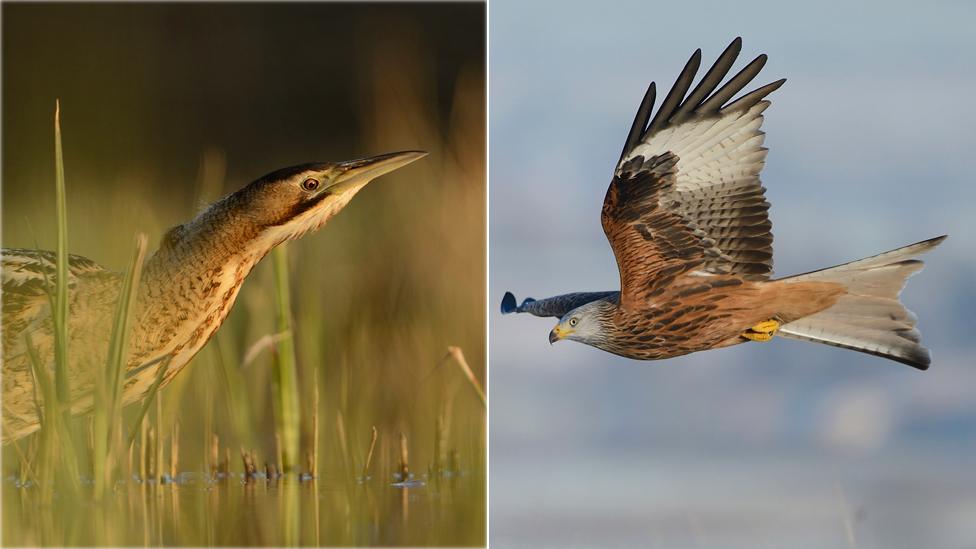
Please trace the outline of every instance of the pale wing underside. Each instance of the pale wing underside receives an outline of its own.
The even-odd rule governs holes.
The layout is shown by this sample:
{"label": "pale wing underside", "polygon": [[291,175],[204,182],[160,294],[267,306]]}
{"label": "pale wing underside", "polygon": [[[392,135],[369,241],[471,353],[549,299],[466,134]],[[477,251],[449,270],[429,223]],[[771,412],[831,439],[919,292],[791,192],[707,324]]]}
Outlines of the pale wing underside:
{"label": "pale wing underside", "polygon": [[627,164],[639,156],[649,161],[669,153],[677,158],[673,183],[659,193],[657,206],[676,214],[697,239],[704,255],[701,269],[710,273],[739,275],[744,278],[761,280],[769,277],[772,270],[772,235],[767,213],[769,207],[759,177],[767,152],[763,146],[762,113],[770,104],[762,99],[785,81],[779,80],[748,93],[732,103],[727,102],[753,80],[765,62],[765,55],[759,56],[720,88],[715,90],[728,73],[742,45],[737,38],[723,53],[694,90],[688,92],[700,64],[700,50],[695,52],[652,120],[651,116],[656,91],[652,82],[636,117],[615,174],[619,176]]}

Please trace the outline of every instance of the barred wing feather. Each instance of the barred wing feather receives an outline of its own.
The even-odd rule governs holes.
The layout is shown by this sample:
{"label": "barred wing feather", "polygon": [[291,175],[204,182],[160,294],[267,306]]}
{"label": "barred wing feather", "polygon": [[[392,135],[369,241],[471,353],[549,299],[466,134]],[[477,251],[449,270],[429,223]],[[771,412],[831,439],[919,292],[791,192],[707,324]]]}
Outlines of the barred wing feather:
{"label": "barred wing feather", "polygon": [[[767,152],[763,146],[762,113],[771,103],[763,99],[786,80],[779,80],[756,89],[729,103],[730,99],[751,82],[765,64],[766,56],[760,55],[720,88],[741,48],[741,40],[736,38],[692,91],[688,91],[699,67],[701,52],[696,50],[652,120],[656,86],[652,83],[636,116],[615,173],[617,179],[640,164],[658,165],[665,155],[674,156],[673,181],[657,192],[655,208],[674,214],[672,220],[694,238],[702,259],[687,266],[709,273],[737,275],[750,280],[768,280],[772,270],[772,234],[767,212],[769,207],[759,177]],[[645,245],[654,245],[654,238]]]}

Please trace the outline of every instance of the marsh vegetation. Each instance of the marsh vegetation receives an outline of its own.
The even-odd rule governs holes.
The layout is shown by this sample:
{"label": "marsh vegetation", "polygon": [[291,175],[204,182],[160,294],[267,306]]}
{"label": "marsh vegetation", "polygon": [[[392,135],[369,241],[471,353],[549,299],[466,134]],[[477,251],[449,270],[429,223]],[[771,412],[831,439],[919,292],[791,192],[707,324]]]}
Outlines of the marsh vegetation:
{"label": "marsh vegetation", "polygon": [[[269,257],[252,272],[225,324],[183,372],[144,402],[121,409],[115,391],[126,343],[127,302],[119,301],[110,355],[92,414],[73,418],[49,413],[40,432],[3,447],[3,545],[475,545],[485,543],[486,412],[481,382],[485,381],[484,304],[485,246],[484,65],[454,61],[444,66],[423,24],[390,16],[363,36],[353,49],[358,69],[349,78],[357,99],[351,138],[334,135],[316,143],[316,158],[298,158],[292,150],[243,163],[265,169],[331,156],[335,159],[419,147],[432,153],[421,164],[373,183],[321,231]],[[66,249],[131,276],[168,227],[191,218],[201,206],[247,183],[228,150],[215,143],[197,150],[192,185],[172,185],[172,173],[150,169],[94,170],[110,161],[78,158],[90,143],[110,144],[123,120],[97,127],[81,98],[62,94],[63,180],[49,148],[28,149],[27,158],[4,164],[3,245],[25,248]],[[59,369],[52,368],[44,403],[59,403]],[[5,159],[11,158],[10,137],[26,119],[4,120]],[[5,83],[25,65],[7,49],[4,61]],[[11,14],[20,24],[44,15],[42,7]],[[23,95],[5,86],[5,106]],[[242,16],[245,24],[260,25],[262,13]],[[55,54],[37,45],[35,63]],[[143,138],[142,156],[153,150],[153,139]],[[54,305],[68,291],[53,287]],[[68,347],[55,364],[71,359]]]}

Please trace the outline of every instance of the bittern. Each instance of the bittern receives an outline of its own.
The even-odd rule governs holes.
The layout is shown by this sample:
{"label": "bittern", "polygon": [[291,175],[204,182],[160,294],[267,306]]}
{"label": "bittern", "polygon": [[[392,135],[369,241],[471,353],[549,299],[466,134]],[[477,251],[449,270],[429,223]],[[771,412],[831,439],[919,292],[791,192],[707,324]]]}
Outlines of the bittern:
{"label": "bittern", "polygon": [[[123,404],[143,399],[153,384],[159,367],[167,366],[160,387],[171,381],[214,334],[228,314],[244,280],[256,264],[275,247],[321,227],[372,180],[427,155],[421,151],[406,151],[340,163],[310,163],[277,170],[212,204],[191,221],[168,230],[156,252],[146,261],[138,288],[123,388]],[[55,255],[51,252],[4,248],[2,258],[3,320],[3,442],[19,438],[39,429],[39,412],[25,334],[30,333],[30,340],[42,364],[52,367],[54,359],[53,326],[48,293],[56,279]],[[85,258],[71,254],[69,261],[68,373],[71,413],[82,414],[93,408],[94,373],[105,367],[114,312],[123,278]]]}
{"label": "bittern", "polygon": [[772,237],[765,191],[758,178],[768,150],[763,145],[762,114],[771,103],[764,98],[782,85],[785,79],[766,84],[729,102],[758,75],[767,58],[761,54],[720,87],[742,47],[737,37],[688,94],[701,62],[701,49],[693,54],[654,116],[655,84],[650,84],[629,133],[602,208],[602,225],[616,259],[620,277],[620,291],[571,293],[541,300],[527,299],[519,306],[511,293],[504,294],[502,313],[520,312],[560,318],[548,337],[551,343],[563,339],[574,340],[625,357],[644,360],[661,359],[752,341],[767,342],[776,334],[846,348],[898,361],[925,370],[930,364],[930,352],[921,345],[915,317],[897,298],[908,276],[923,268],[916,256],[937,246],[945,237],[939,237],[857,261],[801,275],[772,280]]}

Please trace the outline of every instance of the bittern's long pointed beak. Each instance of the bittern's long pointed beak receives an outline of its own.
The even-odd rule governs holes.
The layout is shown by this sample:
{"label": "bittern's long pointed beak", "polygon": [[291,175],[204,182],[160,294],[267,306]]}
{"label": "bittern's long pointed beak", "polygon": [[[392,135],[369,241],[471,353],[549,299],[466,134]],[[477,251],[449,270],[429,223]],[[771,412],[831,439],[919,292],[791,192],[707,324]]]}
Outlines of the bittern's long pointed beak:
{"label": "bittern's long pointed beak", "polygon": [[344,187],[357,183],[364,184],[374,179],[411,163],[427,155],[427,151],[404,151],[385,154],[368,158],[349,161],[340,163],[339,168],[343,171],[335,180],[334,185]]}

